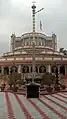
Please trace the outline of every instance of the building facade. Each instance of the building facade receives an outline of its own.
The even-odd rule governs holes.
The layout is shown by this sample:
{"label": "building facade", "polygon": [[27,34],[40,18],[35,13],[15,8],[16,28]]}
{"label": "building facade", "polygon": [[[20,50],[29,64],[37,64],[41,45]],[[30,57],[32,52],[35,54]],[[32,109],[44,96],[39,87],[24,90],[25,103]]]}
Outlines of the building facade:
{"label": "building facade", "polygon": [[[35,38],[35,42],[36,46],[46,46],[52,48],[53,48],[54,51],[57,51],[57,38],[55,34],[52,34],[52,36],[45,36],[47,35],[40,33],[36,33],[35,31],[35,36],[34,36]],[[24,34],[20,37],[16,37],[16,35],[14,34],[11,35],[11,51],[12,51],[16,48],[24,46],[31,46],[32,45],[33,33],[34,32]]]}
{"label": "building facade", "polygon": [[[3,75],[4,74],[6,69],[8,70],[8,74],[12,73],[11,72],[11,68],[14,66],[16,66],[18,72],[22,74],[24,78],[25,77],[29,77],[28,76],[30,77],[32,73],[32,67],[33,53],[32,38],[33,38],[32,33],[26,33],[28,34],[24,34],[20,37],[16,37],[15,34],[12,34],[11,37],[11,51],[3,54],[4,55],[0,57],[0,71]],[[49,35],[47,38],[47,36],[41,33],[35,33],[35,69],[36,75],[42,76],[40,75],[46,72],[52,72],[52,68],[55,63],[58,68],[58,72],[60,71],[60,67],[63,65],[65,69],[65,73],[67,73],[67,56],[64,55],[57,51],[57,38],[55,34],[54,34],[50,37]]]}

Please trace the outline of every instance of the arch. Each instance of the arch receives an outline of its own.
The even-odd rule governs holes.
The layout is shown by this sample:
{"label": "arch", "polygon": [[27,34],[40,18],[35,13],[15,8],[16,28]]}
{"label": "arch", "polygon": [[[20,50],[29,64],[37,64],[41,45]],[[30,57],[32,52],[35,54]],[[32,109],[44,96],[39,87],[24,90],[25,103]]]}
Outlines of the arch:
{"label": "arch", "polygon": [[51,67],[51,72],[54,73],[55,73],[56,77],[56,83],[58,86],[58,67],[55,65]]}
{"label": "arch", "polygon": [[10,70],[10,73],[15,72],[19,71],[17,70],[19,69],[15,66],[12,66]]}
{"label": "arch", "polygon": [[57,79],[58,77],[58,67],[55,65],[54,64],[51,68],[51,72],[54,73],[55,73]]}
{"label": "arch", "polygon": [[27,66],[23,66],[23,73],[29,73],[29,67]]}
{"label": "arch", "polygon": [[46,71],[46,67],[42,65],[42,66],[39,67],[39,73],[45,73]]}
{"label": "arch", "polygon": [[4,67],[4,74],[10,75],[9,74],[9,67]]}
{"label": "arch", "polygon": [[65,66],[63,65],[61,66],[60,67],[60,74],[66,75],[65,74]]}

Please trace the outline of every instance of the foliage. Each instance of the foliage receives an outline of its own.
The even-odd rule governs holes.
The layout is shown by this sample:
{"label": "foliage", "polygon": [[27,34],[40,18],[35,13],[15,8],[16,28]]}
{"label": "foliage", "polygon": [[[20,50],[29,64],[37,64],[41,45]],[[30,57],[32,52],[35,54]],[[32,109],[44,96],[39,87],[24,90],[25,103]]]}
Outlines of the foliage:
{"label": "foliage", "polygon": [[8,84],[16,86],[15,85],[22,82],[20,81],[21,79],[21,75],[16,72],[11,72],[13,73],[9,75],[9,77]]}
{"label": "foliage", "polygon": [[56,80],[56,78],[54,74],[47,72],[42,76],[42,83],[46,85],[48,85],[55,84]]}
{"label": "foliage", "polygon": [[67,50],[63,49],[65,48],[61,48],[60,47],[59,52],[65,54],[63,55],[67,55]]}

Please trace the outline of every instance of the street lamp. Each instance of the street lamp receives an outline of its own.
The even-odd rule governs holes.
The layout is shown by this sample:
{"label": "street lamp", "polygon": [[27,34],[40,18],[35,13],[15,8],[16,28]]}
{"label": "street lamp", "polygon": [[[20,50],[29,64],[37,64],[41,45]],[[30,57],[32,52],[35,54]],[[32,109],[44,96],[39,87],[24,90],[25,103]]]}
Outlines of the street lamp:
{"label": "street lamp", "polygon": [[35,4],[33,4],[32,9],[32,13],[33,25],[33,34],[32,47],[33,48],[32,51],[33,51],[32,56],[32,81],[34,84],[35,74],[35,14],[43,10],[45,8],[42,8],[39,10],[35,12],[36,7]]}

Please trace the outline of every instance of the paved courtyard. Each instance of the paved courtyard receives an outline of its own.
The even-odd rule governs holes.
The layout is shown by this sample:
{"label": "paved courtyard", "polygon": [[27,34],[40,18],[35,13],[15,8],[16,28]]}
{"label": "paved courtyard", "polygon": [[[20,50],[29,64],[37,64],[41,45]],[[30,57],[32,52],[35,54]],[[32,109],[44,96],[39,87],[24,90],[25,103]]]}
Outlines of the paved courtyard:
{"label": "paved courtyard", "polygon": [[5,92],[0,92],[0,119],[67,119],[67,92],[60,93],[49,95],[40,96],[40,98],[38,99],[27,99],[26,96],[22,95],[16,94]]}

